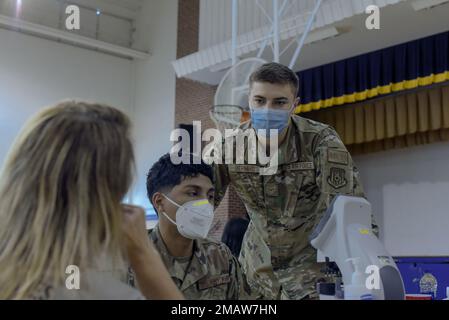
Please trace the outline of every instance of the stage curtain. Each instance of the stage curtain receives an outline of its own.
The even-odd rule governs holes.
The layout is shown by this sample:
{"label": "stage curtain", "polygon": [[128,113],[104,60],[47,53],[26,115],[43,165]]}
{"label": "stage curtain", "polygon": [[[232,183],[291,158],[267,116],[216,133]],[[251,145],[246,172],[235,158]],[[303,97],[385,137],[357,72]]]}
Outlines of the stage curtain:
{"label": "stage curtain", "polygon": [[330,108],[301,114],[301,116],[328,124],[335,128],[350,151],[354,154],[363,154],[397,148],[401,148],[449,140],[449,82],[430,88],[423,88],[390,96],[336,108]]}

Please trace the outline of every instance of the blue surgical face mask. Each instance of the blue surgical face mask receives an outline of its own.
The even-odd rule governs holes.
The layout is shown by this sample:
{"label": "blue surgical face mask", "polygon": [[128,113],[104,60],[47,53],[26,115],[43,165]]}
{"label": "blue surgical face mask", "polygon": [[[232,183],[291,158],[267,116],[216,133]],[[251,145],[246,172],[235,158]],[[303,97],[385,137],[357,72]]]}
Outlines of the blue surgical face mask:
{"label": "blue surgical face mask", "polygon": [[271,130],[275,130],[278,135],[288,126],[290,116],[292,109],[288,110],[281,110],[265,108],[251,108],[251,119],[252,125],[255,130],[266,130],[266,134],[267,138],[271,137]]}

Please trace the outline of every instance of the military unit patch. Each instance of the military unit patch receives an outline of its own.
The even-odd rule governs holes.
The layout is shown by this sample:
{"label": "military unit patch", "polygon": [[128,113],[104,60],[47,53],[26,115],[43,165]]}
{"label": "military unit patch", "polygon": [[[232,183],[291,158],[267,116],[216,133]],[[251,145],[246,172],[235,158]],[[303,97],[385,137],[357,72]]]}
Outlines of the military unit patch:
{"label": "military unit patch", "polygon": [[347,185],[348,181],[345,177],[346,173],[345,169],[334,167],[333,166],[330,170],[330,174],[327,179],[328,184],[334,188],[335,189],[339,189]]}

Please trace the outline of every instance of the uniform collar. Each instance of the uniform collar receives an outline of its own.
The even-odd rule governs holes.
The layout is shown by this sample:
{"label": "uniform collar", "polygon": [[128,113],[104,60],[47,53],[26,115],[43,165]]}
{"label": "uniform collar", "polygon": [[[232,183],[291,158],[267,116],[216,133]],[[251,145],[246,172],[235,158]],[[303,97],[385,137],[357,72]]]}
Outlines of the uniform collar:
{"label": "uniform collar", "polygon": [[[287,129],[287,133],[283,144],[279,146],[278,151],[278,165],[293,163],[298,161],[299,157],[298,158],[299,150],[299,138],[296,134],[296,127],[293,119],[291,116]],[[250,121],[241,125],[239,129],[244,130],[250,128],[254,130]],[[248,159],[248,148],[245,148],[245,159]],[[256,139],[258,139],[257,136],[256,134]]]}
{"label": "uniform collar", "polygon": [[182,291],[186,290],[208,274],[207,261],[204,251],[205,252],[203,245],[200,240],[194,240],[193,245],[193,251],[192,260],[187,271],[187,275],[185,275],[185,269],[175,268],[176,258],[170,255],[161,235],[158,225],[152,230],[152,231],[150,236],[164,263],[171,277],[177,279],[181,282],[184,280],[180,289]]}

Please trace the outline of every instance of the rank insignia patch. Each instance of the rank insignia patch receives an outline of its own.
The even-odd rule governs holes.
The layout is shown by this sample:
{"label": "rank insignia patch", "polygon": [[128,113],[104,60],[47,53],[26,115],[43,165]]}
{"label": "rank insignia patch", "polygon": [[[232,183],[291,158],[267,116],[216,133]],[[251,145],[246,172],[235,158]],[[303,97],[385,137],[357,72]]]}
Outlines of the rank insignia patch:
{"label": "rank insignia patch", "polygon": [[328,161],[331,162],[346,165],[348,165],[349,161],[349,156],[348,152],[339,150],[335,150],[329,149],[328,152]]}

